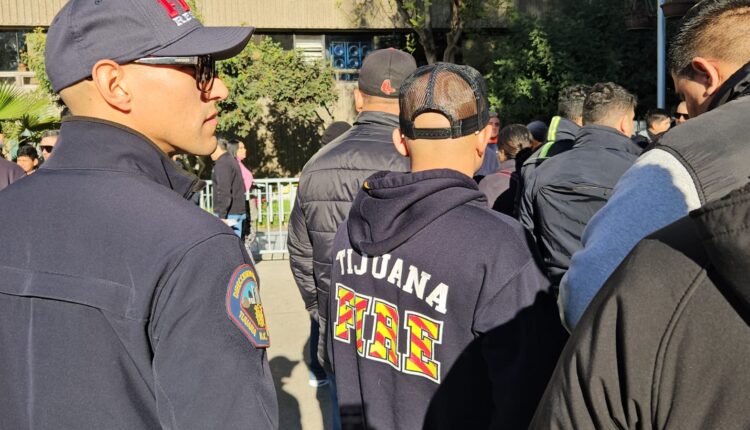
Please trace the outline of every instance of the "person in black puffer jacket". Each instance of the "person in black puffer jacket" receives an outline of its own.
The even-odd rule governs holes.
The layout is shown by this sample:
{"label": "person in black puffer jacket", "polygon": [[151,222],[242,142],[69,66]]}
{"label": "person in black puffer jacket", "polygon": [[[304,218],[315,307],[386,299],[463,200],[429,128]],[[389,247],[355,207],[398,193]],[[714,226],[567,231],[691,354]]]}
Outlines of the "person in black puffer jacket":
{"label": "person in black puffer jacket", "polygon": [[[351,129],[325,146],[308,161],[301,174],[299,187],[289,223],[288,247],[292,272],[308,311],[321,328],[325,327],[330,276],[332,242],[339,224],[344,221],[355,195],[366,178],[377,171],[386,170],[403,172],[409,170],[408,161],[397,153],[392,142],[393,131],[398,128],[398,89],[402,82],[416,67],[416,62],[410,54],[393,49],[373,51],[364,61],[359,75],[358,88],[354,90],[356,107],[360,112]],[[321,329],[318,353],[322,364],[326,366],[325,342],[326,332]]]}

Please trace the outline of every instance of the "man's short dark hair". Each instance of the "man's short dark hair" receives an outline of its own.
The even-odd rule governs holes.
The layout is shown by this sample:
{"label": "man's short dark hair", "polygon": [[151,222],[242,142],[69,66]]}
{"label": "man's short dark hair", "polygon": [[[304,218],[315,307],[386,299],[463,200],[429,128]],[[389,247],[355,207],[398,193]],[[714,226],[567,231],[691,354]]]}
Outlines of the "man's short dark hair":
{"label": "man's short dark hair", "polygon": [[635,108],[637,101],[636,97],[621,86],[611,82],[605,83],[598,83],[592,86],[591,89],[584,102],[583,111],[583,125],[600,123],[614,114],[624,114],[630,110]]}
{"label": "man's short dark hair", "polygon": [[590,89],[590,87],[586,85],[572,85],[562,89],[558,96],[558,115],[570,120],[575,120],[582,117],[583,107],[584,101]]}
{"label": "man's short dark hair", "polygon": [[655,108],[657,109],[652,109],[647,112],[646,119],[647,127],[652,129],[654,124],[667,120],[671,120],[671,117],[667,111],[663,109]]}
{"label": "man's short dark hair", "polygon": [[748,28],[750,24],[750,0],[703,0],[694,6],[683,19],[678,31],[671,41],[669,52],[669,66],[672,73],[679,76],[694,77],[694,71],[691,65],[692,59],[698,56],[718,59],[732,63],[742,65],[750,61],[750,32]]}
{"label": "man's short dark hair", "polygon": [[33,160],[39,159],[39,155],[37,151],[33,146],[29,145],[23,145],[18,148],[16,155],[16,160],[23,156],[28,157]]}
{"label": "man's short dark hair", "polygon": [[498,136],[498,142],[500,147],[509,158],[515,158],[519,151],[520,151],[524,148],[531,146],[531,141],[533,137],[527,127],[521,124],[510,124],[501,129]]}

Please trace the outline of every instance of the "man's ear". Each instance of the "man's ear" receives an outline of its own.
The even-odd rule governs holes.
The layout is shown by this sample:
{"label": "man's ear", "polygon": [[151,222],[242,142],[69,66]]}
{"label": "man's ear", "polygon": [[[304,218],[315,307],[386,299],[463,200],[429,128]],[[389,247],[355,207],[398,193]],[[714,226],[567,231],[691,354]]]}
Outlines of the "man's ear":
{"label": "man's ear", "polygon": [[721,75],[719,69],[710,61],[702,57],[695,57],[691,62],[691,66],[694,72],[695,77],[693,80],[699,83],[705,87],[705,96],[708,97],[714,94],[722,84],[725,79]]}
{"label": "man's ear", "polygon": [[396,149],[402,156],[409,157],[409,150],[404,137],[399,129],[395,128],[392,134],[392,138],[394,145]]}
{"label": "man's ear", "polygon": [[353,93],[355,104],[355,108],[358,113],[361,113],[364,107],[364,100],[365,96],[358,88],[354,88],[356,89],[353,89]]}
{"label": "man's ear", "polygon": [[[620,131],[623,135],[627,135],[626,131],[628,130],[627,125],[627,123],[632,121],[631,120],[628,114],[623,114],[622,116],[621,114],[617,127],[618,131]],[[632,136],[628,136],[626,137],[630,137]]]}
{"label": "man's ear", "polygon": [[477,153],[478,157],[483,157],[485,152],[492,133],[492,126],[488,124],[482,129],[475,133],[476,138],[475,142],[475,146]]}
{"label": "man's ear", "polygon": [[125,72],[122,66],[111,60],[100,60],[92,67],[92,80],[103,100],[112,107],[122,112],[130,112],[131,108],[131,95],[124,78]]}

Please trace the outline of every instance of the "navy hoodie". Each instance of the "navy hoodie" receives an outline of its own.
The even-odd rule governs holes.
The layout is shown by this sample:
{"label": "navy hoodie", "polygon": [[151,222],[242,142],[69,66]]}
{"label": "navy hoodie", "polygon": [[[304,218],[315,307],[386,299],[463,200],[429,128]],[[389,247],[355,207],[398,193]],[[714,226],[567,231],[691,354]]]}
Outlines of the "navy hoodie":
{"label": "navy hoodie", "polygon": [[524,428],[529,422],[553,368],[565,338],[548,284],[530,250],[522,227],[515,220],[487,209],[486,199],[471,178],[453,170],[433,170],[414,173],[381,172],[369,177],[354,202],[347,222],[339,228],[334,243],[330,307],[330,344],[343,422],[360,421],[369,429],[455,428],[460,425],[469,428]]}

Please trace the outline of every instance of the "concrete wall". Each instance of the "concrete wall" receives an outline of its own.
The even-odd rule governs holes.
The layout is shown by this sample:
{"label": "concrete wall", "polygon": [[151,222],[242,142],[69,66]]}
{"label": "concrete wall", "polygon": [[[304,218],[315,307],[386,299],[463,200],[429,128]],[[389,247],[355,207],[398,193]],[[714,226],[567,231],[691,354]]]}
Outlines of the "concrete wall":
{"label": "concrete wall", "polygon": [[[406,28],[399,18],[392,0],[368,0],[370,13],[366,15],[359,15],[354,12],[356,4],[362,3],[362,0],[195,0],[207,25],[252,25],[263,30],[273,31],[356,30],[361,29],[374,30]],[[59,9],[65,4],[67,0],[0,0],[0,27],[25,27],[48,26]],[[520,10],[536,14],[547,10],[555,0],[512,0]],[[433,16],[438,28],[447,26],[448,0],[434,0],[438,6]],[[503,26],[503,9],[500,8],[475,25],[482,27],[498,28]]]}

